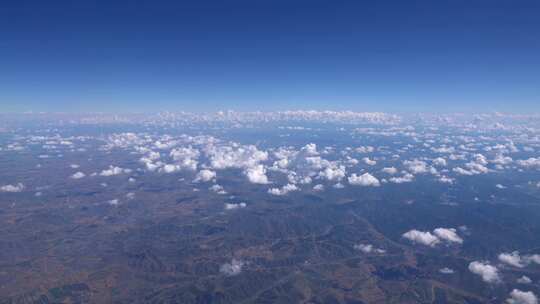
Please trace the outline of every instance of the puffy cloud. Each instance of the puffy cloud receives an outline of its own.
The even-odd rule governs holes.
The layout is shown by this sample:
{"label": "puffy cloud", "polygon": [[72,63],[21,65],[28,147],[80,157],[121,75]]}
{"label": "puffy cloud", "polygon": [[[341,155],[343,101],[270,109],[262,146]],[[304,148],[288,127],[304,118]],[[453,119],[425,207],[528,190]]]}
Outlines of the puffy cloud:
{"label": "puffy cloud", "polygon": [[522,284],[528,284],[532,283],[532,281],[529,277],[525,276],[523,276],[517,279],[517,283]]}
{"label": "puffy cloud", "polygon": [[195,171],[197,168],[198,160],[200,153],[198,150],[193,148],[190,146],[188,147],[184,147],[178,148],[171,150],[170,154],[169,154],[171,158],[175,161],[174,170],[172,172],[184,169]]}
{"label": "puffy cloud", "polygon": [[268,190],[268,193],[274,195],[280,196],[288,194],[290,192],[299,190],[299,189],[296,185],[292,184],[288,184],[280,188],[272,188]]}
{"label": "puffy cloud", "polygon": [[354,245],[353,248],[360,251],[364,253],[377,253],[382,254],[386,252],[385,250],[379,248],[375,248],[373,245],[369,244],[356,244],[358,245]]}
{"label": "puffy cloud", "polygon": [[510,294],[510,298],[509,298],[505,301],[509,304],[538,304],[538,299],[536,295],[532,292],[531,291],[527,291],[527,292],[516,289],[514,289]]}
{"label": "puffy cloud", "polygon": [[363,160],[362,161],[366,164],[370,166],[376,165],[378,163],[374,160],[369,159],[371,158],[365,157],[361,159]]}
{"label": "puffy cloud", "polygon": [[209,187],[209,190],[216,192],[218,194],[225,194],[227,193],[221,185],[216,184]]}
{"label": "puffy cloud", "polygon": [[434,234],[439,238],[445,241],[455,243],[461,244],[463,243],[463,239],[457,235],[456,230],[457,229],[451,228],[437,228],[435,229],[434,230]]}
{"label": "puffy cloud", "polygon": [[368,173],[365,173],[359,176],[354,173],[352,175],[348,177],[348,180],[349,184],[353,185],[366,186],[373,186],[377,187],[381,185],[380,184],[379,180],[372,175]]}
{"label": "puffy cloud", "polygon": [[320,184],[318,184],[314,186],[313,189],[315,191],[324,191],[325,189],[324,185]]}
{"label": "puffy cloud", "polygon": [[496,283],[501,281],[500,276],[497,267],[493,266],[486,262],[485,262],[474,261],[470,263],[468,267],[471,272],[477,275],[481,276],[481,277],[484,282],[491,283]]}
{"label": "puffy cloud", "polygon": [[255,146],[251,145],[247,146],[242,146],[235,144],[231,146],[210,146],[205,151],[209,158],[211,167],[215,169],[240,168],[251,168],[268,159],[268,153],[263,151],[258,150]]}
{"label": "puffy cloud", "polygon": [[536,254],[532,255],[527,255],[521,256],[519,252],[518,251],[514,251],[510,253],[502,253],[498,255],[499,262],[500,261],[508,265],[519,268],[522,268],[526,266],[531,263],[535,263],[540,264],[540,255]]}
{"label": "puffy cloud", "polygon": [[370,146],[361,146],[355,149],[355,151],[359,153],[370,153],[374,151],[374,147]]}
{"label": "puffy cloud", "polygon": [[245,174],[250,182],[252,183],[259,184],[267,184],[269,183],[268,179],[266,175],[266,170],[264,166],[259,164],[249,168],[245,169]]}
{"label": "puffy cloud", "polygon": [[517,160],[516,163],[520,166],[527,168],[540,168],[540,157],[538,158],[532,158],[531,156],[531,158],[524,160]]}
{"label": "puffy cloud", "polygon": [[80,179],[85,177],[86,175],[82,172],[78,171],[80,172],[77,172],[72,175],[71,176],[72,179]]}
{"label": "puffy cloud", "polygon": [[246,203],[242,202],[240,203],[226,203],[225,205],[225,209],[228,210],[232,210],[241,208],[245,208],[247,206]]}
{"label": "puffy cloud", "polygon": [[130,169],[125,169],[111,165],[108,169],[103,170],[99,175],[104,176],[111,176],[118,175],[126,173],[127,174],[132,172],[132,170]]}
{"label": "puffy cloud", "polygon": [[415,159],[411,161],[407,160],[406,159],[403,163],[405,167],[406,166],[408,170],[414,174],[418,174],[425,173],[429,172],[431,169],[427,164],[426,162],[419,160]]}
{"label": "puffy cloud", "polygon": [[454,270],[447,267],[445,267],[439,270],[439,272],[443,274],[452,274],[456,272]]}
{"label": "puffy cloud", "polygon": [[207,182],[211,180],[216,178],[216,173],[217,172],[206,169],[202,169],[204,170],[199,171],[196,176],[194,180],[196,182],[202,181],[203,182]]}
{"label": "puffy cloud", "polygon": [[381,170],[381,171],[388,174],[393,175],[397,173],[399,171],[394,167],[386,167]]}
{"label": "puffy cloud", "polygon": [[412,182],[414,179],[414,175],[410,174],[411,173],[407,173],[401,177],[393,177],[389,179],[390,182],[399,184],[404,183]]}
{"label": "puffy cloud", "polygon": [[14,193],[23,191],[25,187],[24,186],[22,183],[17,183],[19,184],[13,185],[10,184],[6,185],[0,186],[0,192],[9,192]]}
{"label": "puffy cloud", "polygon": [[231,263],[226,263],[220,266],[220,272],[228,276],[234,276],[240,274],[245,263],[244,262],[240,260],[232,259]]}
{"label": "puffy cloud", "polygon": [[428,232],[419,231],[414,229],[403,234],[402,236],[407,239],[413,242],[432,247],[436,246],[440,241],[438,237]]}
{"label": "puffy cloud", "polygon": [[444,167],[447,166],[447,162],[446,159],[442,158],[443,157],[438,157],[433,160],[433,164],[440,167]]}
{"label": "puffy cloud", "polygon": [[344,178],[346,173],[345,168],[344,166],[328,166],[330,167],[326,167],[323,171],[319,172],[318,176],[326,179],[330,181],[334,181],[336,180],[338,181]]}
{"label": "puffy cloud", "polygon": [[443,183],[452,184],[454,181],[454,179],[446,176],[443,176],[439,177],[438,181]]}

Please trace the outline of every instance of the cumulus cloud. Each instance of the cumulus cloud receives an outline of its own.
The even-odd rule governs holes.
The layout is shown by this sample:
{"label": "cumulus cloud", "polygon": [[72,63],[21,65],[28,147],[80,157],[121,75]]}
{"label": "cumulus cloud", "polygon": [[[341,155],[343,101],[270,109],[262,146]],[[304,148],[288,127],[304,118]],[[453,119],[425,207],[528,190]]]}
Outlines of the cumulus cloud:
{"label": "cumulus cloud", "polygon": [[246,203],[242,202],[240,203],[226,203],[225,205],[225,209],[228,210],[232,210],[241,208],[245,208],[247,206]]}
{"label": "cumulus cloud", "polygon": [[344,166],[330,166],[319,172],[318,176],[326,179],[330,181],[338,181],[344,178],[346,173],[345,168]]}
{"label": "cumulus cloud", "polygon": [[534,168],[540,168],[540,157],[538,158],[532,158],[531,156],[531,158],[524,160],[517,160],[516,162],[519,166],[524,167],[529,169]]}
{"label": "cumulus cloud", "polygon": [[194,182],[207,182],[212,180],[216,178],[216,173],[217,172],[206,169],[202,169],[204,170],[199,171],[196,176],[194,180]]}
{"label": "cumulus cloud", "polygon": [[522,284],[528,284],[532,283],[532,281],[529,277],[525,276],[523,276],[517,279],[517,283]]}
{"label": "cumulus cloud", "polygon": [[287,194],[290,192],[299,190],[299,189],[296,185],[292,184],[288,184],[280,188],[272,188],[268,190],[268,193],[274,195],[278,196],[282,196]]}
{"label": "cumulus cloud", "polygon": [[82,172],[78,171],[80,172],[77,172],[72,175],[71,176],[72,179],[80,179],[85,177],[86,175]]}
{"label": "cumulus cloud", "polygon": [[468,267],[471,272],[477,275],[481,276],[481,277],[484,282],[491,283],[496,283],[501,281],[500,276],[497,267],[493,266],[486,262],[474,261],[470,263]]}
{"label": "cumulus cloud", "polygon": [[359,176],[357,174],[353,173],[352,175],[348,177],[348,180],[349,184],[353,185],[366,186],[372,186],[376,187],[380,186],[380,183],[378,179],[372,175],[368,173],[365,173]]}
{"label": "cumulus cloud", "polygon": [[403,234],[402,236],[407,239],[413,242],[414,243],[416,243],[432,247],[436,246],[440,241],[438,237],[428,232],[419,231],[415,229],[413,229]]}
{"label": "cumulus cloud", "polygon": [[527,292],[516,289],[514,289],[510,294],[510,298],[509,298],[505,301],[509,304],[538,304],[538,299],[536,295],[532,292],[531,291],[527,291]]}
{"label": "cumulus cloud", "polygon": [[452,274],[456,272],[454,270],[447,267],[445,267],[439,270],[439,272],[443,274]]}
{"label": "cumulus cloud", "polygon": [[24,189],[25,188],[23,184],[21,183],[17,183],[19,184],[13,185],[10,184],[6,185],[0,186],[0,192],[12,192],[10,193],[22,192]]}
{"label": "cumulus cloud", "polygon": [[382,254],[386,252],[385,250],[379,248],[375,248],[373,245],[369,244],[357,244],[353,246],[353,248],[360,251],[364,253],[377,253]]}
{"label": "cumulus cloud", "polygon": [[232,259],[231,263],[226,263],[220,266],[220,272],[228,276],[234,276],[240,274],[245,263],[244,262],[240,260]]}
{"label": "cumulus cloud", "polygon": [[502,253],[498,255],[498,258],[501,262],[514,267],[521,268],[525,267],[526,266],[531,263],[535,263],[540,264],[540,255],[536,254],[531,255],[527,255],[521,256],[519,252],[518,251],[514,251],[510,253]]}
{"label": "cumulus cloud", "polygon": [[457,229],[451,228],[438,228],[434,229],[434,234],[440,239],[448,242],[461,244],[463,243],[463,239],[457,235],[456,230]]}
{"label": "cumulus cloud", "polygon": [[102,176],[111,176],[118,175],[126,173],[127,174],[132,172],[132,170],[130,169],[125,169],[111,165],[108,169],[103,170],[99,175]]}
{"label": "cumulus cloud", "polygon": [[245,174],[250,182],[252,183],[259,184],[267,184],[269,183],[268,178],[266,175],[266,170],[264,166],[260,164],[249,168],[245,169]]}
{"label": "cumulus cloud", "polygon": [[412,182],[414,179],[414,175],[410,174],[411,173],[407,173],[400,177],[395,177],[389,178],[389,180],[390,182],[398,184]]}
{"label": "cumulus cloud", "polygon": [[171,158],[175,161],[175,164],[171,166],[172,172],[178,171],[184,169],[195,171],[197,168],[200,152],[196,149],[189,146],[187,147],[182,147],[173,149],[169,154]]}
{"label": "cumulus cloud", "polygon": [[404,238],[408,239],[414,243],[417,243],[432,247],[433,247],[442,242],[459,244],[463,244],[463,239],[457,234],[457,230],[453,228],[437,228],[433,230],[433,233],[421,231],[414,229],[407,232],[402,235]]}
{"label": "cumulus cloud", "polygon": [[399,171],[394,167],[386,167],[381,170],[381,171],[388,174],[393,175],[397,173]]}
{"label": "cumulus cloud", "polygon": [[364,157],[363,159],[362,157],[362,161],[366,164],[370,166],[376,165],[378,163],[374,160],[372,160],[368,157]]}
{"label": "cumulus cloud", "polygon": [[325,189],[324,185],[320,184],[318,184],[314,186],[313,189],[315,191],[324,191]]}

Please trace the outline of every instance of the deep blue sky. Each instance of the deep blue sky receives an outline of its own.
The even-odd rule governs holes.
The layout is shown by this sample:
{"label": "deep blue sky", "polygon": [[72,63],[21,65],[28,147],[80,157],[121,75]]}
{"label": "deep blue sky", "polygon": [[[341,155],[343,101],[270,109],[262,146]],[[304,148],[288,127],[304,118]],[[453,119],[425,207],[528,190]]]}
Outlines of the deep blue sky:
{"label": "deep blue sky", "polygon": [[0,1],[0,111],[95,111],[220,110],[348,109],[362,111],[487,111],[540,112],[540,0],[477,1],[473,0],[323,1],[266,0],[234,1],[26,1]]}

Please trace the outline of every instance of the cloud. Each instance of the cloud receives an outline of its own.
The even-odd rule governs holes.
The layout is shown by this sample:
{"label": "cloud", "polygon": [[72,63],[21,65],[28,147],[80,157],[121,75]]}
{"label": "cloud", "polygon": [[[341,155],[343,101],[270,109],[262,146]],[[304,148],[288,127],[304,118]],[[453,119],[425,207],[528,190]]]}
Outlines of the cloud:
{"label": "cloud", "polygon": [[346,173],[345,168],[344,166],[328,166],[330,167],[326,167],[323,171],[319,172],[318,176],[326,179],[330,181],[338,181],[344,178]]}
{"label": "cloud", "polygon": [[509,304],[538,304],[538,299],[536,295],[532,292],[530,291],[526,292],[516,289],[514,289],[510,294],[510,298],[509,298],[505,301]]}
{"label": "cloud", "polygon": [[412,182],[414,179],[414,175],[410,174],[411,173],[407,173],[401,177],[395,177],[389,178],[389,180],[390,182],[398,184]]}
{"label": "cloud", "polygon": [[434,234],[439,238],[445,241],[450,242],[461,244],[463,243],[463,239],[457,235],[456,230],[457,229],[451,228],[437,228],[435,229],[434,230]]}
{"label": "cloud", "polygon": [[260,164],[252,167],[247,168],[244,172],[248,179],[251,183],[260,184],[267,184],[269,183],[268,178],[266,175],[266,170],[264,166]]}
{"label": "cloud", "polygon": [[190,146],[184,147],[173,149],[169,154],[171,158],[175,161],[175,166],[170,168],[174,170],[172,172],[184,169],[194,171],[197,169],[198,161],[200,153],[197,149],[195,149]]}
{"label": "cloud", "polygon": [[353,185],[366,186],[372,186],[376,187],[380,186],[380,184],[379,180],[372,175],[368,173],[365,173],[359,176],[354,173],[352,175],[348,177],[348,180],[349,184]]}
{"label": "cloud", "polygon": [[447,162],[444,158],[440,157],[433,159],[433,164],[440,167],[445,167],[447,166]]}
{"label": "cloud", "polygon": [[206,169],[202,169],[204,170],[199,171],[196,176],[194,180],[194,182],[200,182],[198,181],[207,182],[216,178],[216,173],[217,172]]}
{"label": "cloud", "polygon": [[521,256],[519,252],[518,251],[514,251],[510,253],[502,253],[498,255],[498,258],[501,262],[514,267],[521,268],[525,267],[531,263],[535,263],[540,264],[540,255],[536,254],[532,255],[527,255]]}
{"label": "cloud", "polygon": [[324,185],[320,184],[318,184],[314,186],[313,189],[315,191],[324,191],[325,189]]}
{"label": "cloud", "polygon": [[381,170],[381,171],[388,174],[393,175],[397,173],[399,171],[394,167],[386,167]]}
{"label": "cloud", "polygon": [[228,276],[234,276],[240,274],[245,263],[242,261],[234,259],[229,263],[226,263],[220,266],[220,272]]}
{"label": "cloud", "polygon": [[353,248],[360,251],[364,253],[375,253],[382,254],[386,252],[387,251],[379,248],[375,248],[373,245],[369,244],[356,244],[358,245],[354,245]]}
{"label": "cloud", "polygon": [[414,243],[418,243],[424,245],[432,247],[435,247],[440,241],[438,237],[428,232],[419,231],[414,229],[407,232],[402,235],[404,238],[408,239]]}
{"label": "cloud", "polygon": [[443,274],[452,274],[456,272],[454,270],[447,267],[445,267],[439,270],[439,272]]}
{"label": "cloud", "polygon": [[528,284],[532,283],[532,281],[529,277],[525,276],[523,276],[517,279],[517,283],[522,284]]}
{"label": "cloud", "polygon": [[10,192],[12,193],[21,192],[23,191],[25,187],[22,183],[17,183],[19,184],[13,185],[9,184],[9,185],[0,186],[0,192]]}
{"label": "cloud", "polygon": [[534,168],[540,168],[540,157],[538,158],[532,158],[531,156],[531,158],[524,160],[517,160],[516,162],[519,166],[524,167],[529,169]]}
{"label": "cloud", "polygon": [[366,164],[370,166],[376,165],[378,163],[374,160],[369,159],[371,158],[365,157],[361,159],[363,160],[362,161]]}
{"label": "cloud", "polygon": [[86,175],[82,172],[78,171],[80,172],[77,172],[72,175],[71,176],[72,179],[80,179],[85,177]]}
{"label": "cloud", "polygon": [[299,190],[299,189],[296,185],[292,184],[288,184],[280,188],[272,188],[268,190],[268,193],[274,195],[278,196],[282,196],[287,194],[290,192]]}
{"label": "cloud", "polygon": [[491,283],[496,283],[501,281],[500,276],[497,267],[493,266],[486,262],[485,262],[474,261],[470,263],[468,267],[471,272],[477,275],[481,276],[481,277],[484,282]]}
{"label": "cloud", "polygon": [[132,170],[130,169],[125,169],[111,165],[108,169],[103,170],[99,175],[102,176],[111,176],[118,175],[126,173],[127,174],[132,172]]}
{"label": "cloud", "polygon": [[232,210],[241,208],[245,208],[247,206],[246,203],[242,202],[240,203],[226,203],[225,205],[225,209],[228,210]]}

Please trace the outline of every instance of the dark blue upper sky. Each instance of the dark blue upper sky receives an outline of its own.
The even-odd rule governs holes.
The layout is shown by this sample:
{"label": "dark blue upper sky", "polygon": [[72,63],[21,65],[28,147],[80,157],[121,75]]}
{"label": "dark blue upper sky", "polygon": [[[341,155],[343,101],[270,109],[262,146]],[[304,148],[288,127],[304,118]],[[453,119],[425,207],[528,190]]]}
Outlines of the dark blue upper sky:
{"label": "dark blue upper sky", "polygon": [[371,111],[487,111],[540,112],[540,1],[507,0],[389,1],[283,1],[277,0],[223,1],[1,1],[0,6],[0,111],[137,111],[182,110],[196,111],[225,109],[248,110],[321,109]]}

